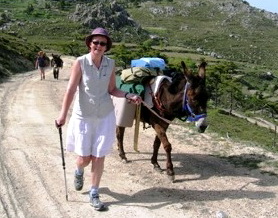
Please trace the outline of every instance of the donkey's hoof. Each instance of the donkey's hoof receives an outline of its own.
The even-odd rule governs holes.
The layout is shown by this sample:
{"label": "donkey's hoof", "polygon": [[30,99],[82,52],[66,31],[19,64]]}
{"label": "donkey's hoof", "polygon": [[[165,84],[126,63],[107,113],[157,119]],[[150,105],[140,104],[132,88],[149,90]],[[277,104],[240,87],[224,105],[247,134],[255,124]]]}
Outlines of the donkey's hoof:
{"label": "donkey's hoof", "polygon": [[123,162],[121,163],[127,164],[125,163],[130,163],[132,161],[125,159],[120,160]]}
{"label": "donkey's hoof", "polygon": [[173,183],[175,183],[175,175],[168,175],[168,179]]}
{"label": "donkey's hoof", "polygon": [[154,166],[154,170],[160,173],[163,173],[163,170],[159,167],[161,166]]}

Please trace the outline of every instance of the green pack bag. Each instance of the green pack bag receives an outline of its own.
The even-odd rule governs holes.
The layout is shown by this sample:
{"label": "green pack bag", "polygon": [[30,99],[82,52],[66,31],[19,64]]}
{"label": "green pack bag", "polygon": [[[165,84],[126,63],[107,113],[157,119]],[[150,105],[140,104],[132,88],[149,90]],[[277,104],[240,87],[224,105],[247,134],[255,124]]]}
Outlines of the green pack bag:
{"label": "green pack bag", "polygon": [[134,67],[130,68],[122,70],[121,77],[122,82],[125,83],[142,83],[144,79],[148,78],[149,77],[154,77],[159,75],[159,71],[156,69],[149,68],[143,67]]}
{"label": "green pack bag", "polygon": [[143,98],[144,96],[145,88],[143,84],[137,83],[125,83],[121,80],[120,76],[116,76],[116,84],[117,88],[118,88],[126,92],[137,94],[141,96]]}

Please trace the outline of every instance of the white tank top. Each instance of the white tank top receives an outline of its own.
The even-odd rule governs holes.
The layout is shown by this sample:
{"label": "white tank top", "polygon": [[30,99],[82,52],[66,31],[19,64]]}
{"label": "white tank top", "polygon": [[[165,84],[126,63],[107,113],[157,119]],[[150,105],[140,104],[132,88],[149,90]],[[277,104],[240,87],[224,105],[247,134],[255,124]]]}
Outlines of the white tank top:
{"label": "white tank top", "polygon": [[113,71],[115,63],[113,59],[103,56],[101,64],[99,70],[92,61],[91,55],[90,53],[77,58],[78,61],[80,62],[82,74],[81,80],[79,84],[77,93],[74,104],[73,111],[73,115],[80,119],[85,118],[92,118],[96,117],[100,118],[104,117],[111,112],[114,108],[111,98],[110,94],[108,92],[108,88],[110,80],[111,75]]}

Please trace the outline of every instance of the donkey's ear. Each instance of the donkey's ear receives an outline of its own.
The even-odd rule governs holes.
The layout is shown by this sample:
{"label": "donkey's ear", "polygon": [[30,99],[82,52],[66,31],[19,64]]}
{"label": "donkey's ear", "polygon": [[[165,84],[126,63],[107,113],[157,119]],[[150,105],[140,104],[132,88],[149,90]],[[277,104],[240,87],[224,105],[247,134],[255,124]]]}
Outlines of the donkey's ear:
{"label": "donkey's ear", "polygon": [[185,62],[183,61],[181,61],[181,64],[184,76],[187,78],[189,78],[191,74],[191,73],[186,66]]}
{"label": "donkey's ear", "polygon": [[204,79],[205,78],[206,70],[207,63],[206,62],[202,62],[199,66],[198,75],[202,78]]}
{"label": "donkey's ear", "polygon": [[184,61],[181,61],[181,65],[184,71],[188,69],[187,68],[186,65]]}

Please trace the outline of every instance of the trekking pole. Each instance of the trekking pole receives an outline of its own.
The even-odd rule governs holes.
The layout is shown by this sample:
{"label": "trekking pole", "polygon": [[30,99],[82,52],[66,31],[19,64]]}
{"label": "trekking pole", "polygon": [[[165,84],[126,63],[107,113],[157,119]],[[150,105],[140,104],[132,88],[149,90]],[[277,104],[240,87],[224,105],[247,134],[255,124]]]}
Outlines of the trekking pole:
{"label": "trekking pole", "polygon": [[62,164],[64,172],[65,189],[66,195],[66,199],[68,202],[68,196],[67,185],[66,172],[64,153],[63,145],[62,132],[62,127],[58,125],[56,121],[55,120],[56,127],[57,127],[59,131],[60,141],[61,152],[62,160]]}

